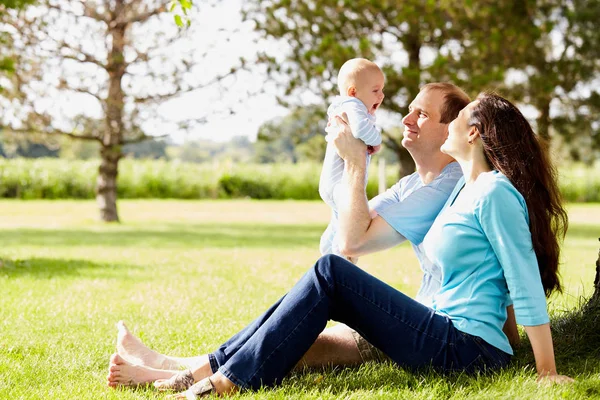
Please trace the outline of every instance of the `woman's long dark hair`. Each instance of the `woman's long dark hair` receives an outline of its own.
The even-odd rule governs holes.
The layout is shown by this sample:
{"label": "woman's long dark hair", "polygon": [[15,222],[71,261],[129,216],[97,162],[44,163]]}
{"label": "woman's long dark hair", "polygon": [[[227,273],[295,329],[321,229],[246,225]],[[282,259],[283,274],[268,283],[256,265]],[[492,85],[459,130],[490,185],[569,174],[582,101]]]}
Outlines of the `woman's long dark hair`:
{"label": "woman's long dark hair", "polygon": [[474,107],[468,125],[477,127],[483,144],[484,153],[490,166],[504,174],[524,197],[528,208],[530,228],[534,250],[536,254],[543,286],[547,297],[554,290],[562,291],[559,279],[558,272],[560,249],[560,241],[564,238],[568,225],[568,216],[562,204],[562,198],[558,187],[556,170],[550,161],[547,146],[540,138],[535,135],[529,123],[518,109],[507,100],[493,93],[485,93],[478,96],[479,103]]}

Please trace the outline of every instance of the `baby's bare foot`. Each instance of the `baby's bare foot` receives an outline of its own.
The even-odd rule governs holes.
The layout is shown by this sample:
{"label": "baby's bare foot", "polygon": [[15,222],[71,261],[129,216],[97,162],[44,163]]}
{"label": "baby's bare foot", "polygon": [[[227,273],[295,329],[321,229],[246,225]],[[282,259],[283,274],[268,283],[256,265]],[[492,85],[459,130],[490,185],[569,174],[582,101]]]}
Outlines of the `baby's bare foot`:
{"label": "baby's bare foot", "polygon": [[168,367],[165,356],[150,349],[146,346],[135,336],[128,330],[123,321],[119,321],[117,324],[118,333],[117,342],[117,353],[122,357],[131,363],[158,369],[163,369]]}
{"label": "baby's bare foot", "polygon": [[168,379],[178,372],[176,371],[158,370],[145,366],[132,364],[119,355],[117,354],[113,354],[110,359],[109,370],[107,378],[107,384],[109,387],[126,386],[135,386],[150,383],[160,379]]}

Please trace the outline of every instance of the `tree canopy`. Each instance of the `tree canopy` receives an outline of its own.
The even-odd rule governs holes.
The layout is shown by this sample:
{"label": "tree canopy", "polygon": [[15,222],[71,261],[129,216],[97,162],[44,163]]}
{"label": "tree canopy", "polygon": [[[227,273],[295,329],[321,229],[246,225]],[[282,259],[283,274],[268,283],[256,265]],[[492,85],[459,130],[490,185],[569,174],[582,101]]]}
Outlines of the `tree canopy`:
{"label": "tree canopy", "polygon": [[[519,2],[500,2],[489,0],[460,2],[408,0],[404,1],[376,0],[329,1],[321,0],[296,1],[284,0],[260,1],[247,1],[244,11],[246,18],[254,21],[256,29],[265,37],[283,42],[290,48],[288,52],[262,52],[260,60],[268,66],[271,76],[285,88],[279,97],[283,104],[302,105],[306,91],[315,94],[324,102],[336,93],[336,73],[346,59],[364,57],[377,62],[386,74],[386,98],[383,105],[389,112],[403,116],[422,84],[433,81],[452,81],[462,87],[472,96],[483,90],[497,90],[513,100],[535,107],[538,112],[537,127],[542,137],[550,138],[550,127],[555,135],[570,135],[564,128],[567,124],[581,136],[583,131],[573,127],[583,125],[587,130],[586,135],[597,137],[598,125],[584,119],[596,105],[598,94],[591,84],[598,78],[598,57],[600,34],[593,26],[599,14],[599,1],[528,0]],[[410,159],[402,150],[399,137],[385,133],[386,145],[397,152],[406,169],[411,169]],[[579,112],[562,112],[568,109]]]}
{"label": "tree canopy", "polygon": [[[147,125],[168,122],[156,109],[161,103],[186,93],[206,87],[234,74],[239,67],[233,66],[213,79],[206,79],[197,69],[205,56],[193,51],[192,30],[180,30],[169,22],[169,0],[103,0],[93,1],[65,0],[41,0],[31,13],[6,13],[6,23],[11,26],[11,35],[17,66],[14,71],[13,88],[19,91],[18,101],[10,103],[11,112],[15,117],[9,122],[3,114],[5,126],[14,132],[56,135],[99,143],[101,161],[96,188],[102,219],[106,221],[119,221],[116,206],[116,190],[119,159],[124,155],[122,146],[152,138],[144,132]],[[87,101],[86,114],[71,116],[66,112],[64,104]],[[206,115],[200,115],[196,118],[182,122],[187,126],[202,122]],[[191,50],[179,52],[172,50],[177,47]]]}

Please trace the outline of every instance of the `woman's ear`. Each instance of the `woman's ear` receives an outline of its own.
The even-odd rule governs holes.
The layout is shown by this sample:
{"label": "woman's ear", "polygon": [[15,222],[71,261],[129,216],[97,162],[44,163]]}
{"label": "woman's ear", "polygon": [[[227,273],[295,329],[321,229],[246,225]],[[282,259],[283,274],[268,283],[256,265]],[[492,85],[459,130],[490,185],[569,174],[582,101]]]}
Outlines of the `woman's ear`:
{"label": "woman's ear", "polygon": [[468,141],[470,144],[474,143],[476,139],[480,137],[480,134],[478,128],[474,126],[472,126],[468,134]]}

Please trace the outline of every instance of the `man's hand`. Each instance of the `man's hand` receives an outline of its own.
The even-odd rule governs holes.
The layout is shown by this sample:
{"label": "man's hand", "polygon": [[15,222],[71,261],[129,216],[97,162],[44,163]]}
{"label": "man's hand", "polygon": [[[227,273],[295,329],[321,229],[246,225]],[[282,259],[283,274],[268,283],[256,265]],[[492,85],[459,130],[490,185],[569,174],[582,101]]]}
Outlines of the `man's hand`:
{"label": "man's hand", "polygon": [[366,164],[366,160],[367,146],[359,139],[355,138],[352,134],[348,121],[346,113],[344,113],[340,116],[334,116],[335,124],[339,127],[337,134],[334,134],[331,140],[336,149],[338,154],[345,162],[356,165],[362,165]]}

